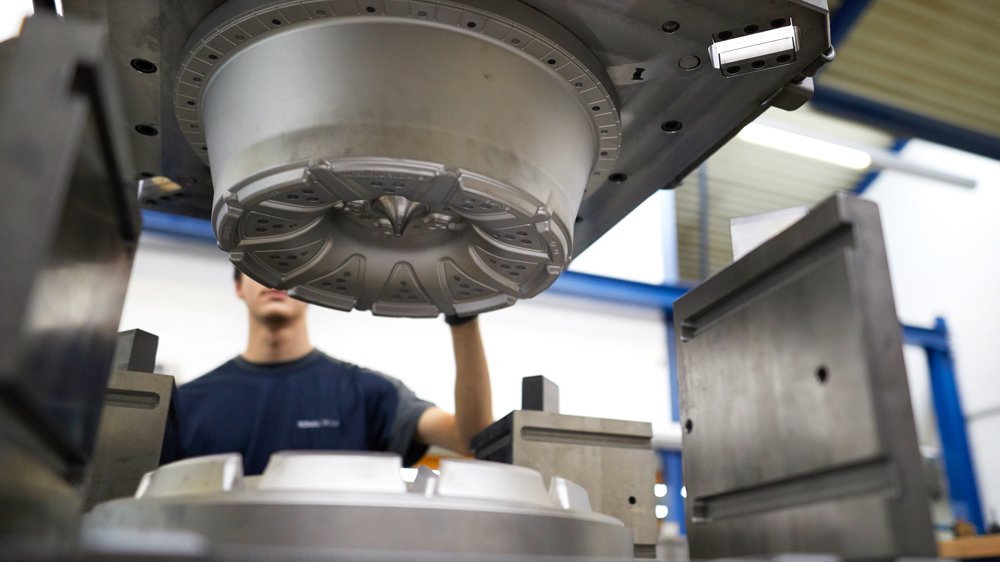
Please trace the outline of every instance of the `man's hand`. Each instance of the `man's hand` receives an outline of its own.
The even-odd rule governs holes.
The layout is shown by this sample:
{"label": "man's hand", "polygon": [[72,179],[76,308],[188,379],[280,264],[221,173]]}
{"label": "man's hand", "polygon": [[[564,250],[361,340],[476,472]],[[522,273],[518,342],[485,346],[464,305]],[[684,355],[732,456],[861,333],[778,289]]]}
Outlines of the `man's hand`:
{"label": "man's hand", "polygon": [[491,389],[488,369],[477,318],[445,317],[451,330],[456,369],[455,394],[455,415],[436,408],[428,408],[418,421],[417,438],[422,443],[443,447],[464,455],[469,455],[471,438],[493,422]]}

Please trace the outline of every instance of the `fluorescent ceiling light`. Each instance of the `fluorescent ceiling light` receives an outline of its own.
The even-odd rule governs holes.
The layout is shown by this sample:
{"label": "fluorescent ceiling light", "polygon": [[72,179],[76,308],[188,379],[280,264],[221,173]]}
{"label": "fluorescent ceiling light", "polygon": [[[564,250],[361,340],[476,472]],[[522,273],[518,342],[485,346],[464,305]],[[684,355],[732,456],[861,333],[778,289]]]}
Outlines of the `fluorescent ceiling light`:
{"label": "fluorescent ceiling light", "polygon": [[655,505],[655,514],[656,518],[661,519],[666,518],[669,513],[668,507],[664,505]]}
{"label": "fluorescent ceiling light", "polygon": [[667,492],[667,485],[660,483],[655,483],[654,486],[654,496],[658,498],[666,497]]}
{"label": "fluorescent ceiling light", "polygon": [[758,145],[809,158],[818,160],[853,169],[862,170],[872,166],[872,157],[865,151],[814,138],[797,133],[757,123],[750,123],[737,135],[741,140]]}

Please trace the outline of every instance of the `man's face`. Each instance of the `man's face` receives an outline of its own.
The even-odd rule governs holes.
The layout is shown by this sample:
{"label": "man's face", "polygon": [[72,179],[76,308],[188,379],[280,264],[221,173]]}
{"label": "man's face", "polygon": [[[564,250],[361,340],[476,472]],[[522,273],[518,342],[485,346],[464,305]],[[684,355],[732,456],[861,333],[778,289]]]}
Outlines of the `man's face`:
{"label": "man's face", "polygon": [[252,317],[264,323],[287,323],[304,316],[307,307],[306,303],[292,298],[284,291],[268,288],[242,274],[236,285],[236,293],[245,302]]}

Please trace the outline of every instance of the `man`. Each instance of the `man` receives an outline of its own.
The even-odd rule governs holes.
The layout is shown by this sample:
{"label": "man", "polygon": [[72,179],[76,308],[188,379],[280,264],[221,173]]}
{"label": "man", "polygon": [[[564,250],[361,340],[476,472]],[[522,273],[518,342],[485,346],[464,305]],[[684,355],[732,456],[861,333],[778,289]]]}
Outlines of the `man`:
{"label": "man", "polygon": [[168,426],[162,462],[225,452],[241,452],[246,475],[262,473],[271,454],[283,450],[370,450],[399,452],[407,466],[418,460],[432,444],[468,455],[470,438],[492,422],[491,395],[487,365],[476,318],[448,317],[456,366],[455,397],[456,413],[448,413],[421,399],[397,380],[324,355],[310,344],[306,320],[307,304],[289,297],[285,292],[265,287],[236,270],[236,295],[246,303],[249,317],[249,336],[245,352],[205,375],[179,388],[175,396],[176,416]]}

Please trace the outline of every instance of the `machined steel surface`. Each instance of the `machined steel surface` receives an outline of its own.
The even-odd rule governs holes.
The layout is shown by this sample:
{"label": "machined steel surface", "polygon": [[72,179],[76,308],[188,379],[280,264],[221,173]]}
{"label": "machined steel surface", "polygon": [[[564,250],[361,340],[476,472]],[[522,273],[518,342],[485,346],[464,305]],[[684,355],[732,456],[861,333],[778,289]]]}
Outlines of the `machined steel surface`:
{"label": "machined steel surface", "polygon": [[538,473],[527,468],[475,461],[443,461],[439,477],[425,469],[411,491],[400,479],[398,455],[332,453],[276,453],[261,477],[243,478],[239,454],[190,459],[162,467],[145,478],[134,499],[115,500],[98,506],[87,517],[83,543],[92,547],[128,535],[188,537],[183,547],[187,554],[216,553],[224,557],[265,552],[277,558],[290,559],[307,552],[317,560],[339,553],[354,553],[354,559],[382,559],[382,554],[394,552],[397,559],[462,559],[467,560],[526,559],[551,556],[559,560],[630,560],[631,546],[628,530],[616,519],[590,511],[578,488],[560,479],[547,486]]}
{"label": "machined steel surface", "polygon": [[188,140],[211,166],[217,200],[212,219],[220,245],[239,268],[265,284],[285,289],[301,300],[345,310],[357,308],[393,316],[435,316],[441,312],[469,314],[511,305],[517,298],[533,296],[552,283],[567,264],[572,251],[572,226],[584,189],[612,170],[620,145],[618,113],[601,66],[587,67],[592,55],[560,26],[522,5],[510,2],[498,13],[447,3],[394,1],[371,13],[355,2],[335,4],[265,0],[255,8],[227,3],[202,24],[178,73],[174,108]]}
{"label": "machined steel surface", "polygon": [[0,78],[0,166],[5,200],[0,209],[0,239],[7,242],[0,260],[0,543],[31,540],[40,545],[74,540],[80,507],[79,486],[94,443],[105,382],[109,375],[118,324],[139,229],[138,214],[128,150],[106,36],[100,26],[39,15],[26,22],[13,47],[7,43]]}
{"label": "machined steel surface", "polygon": [[563,415],[557,412],[518,410],[512,412],[474,437],[472,445],[476,458],[528,467],[538,471],[547,479],[560,477],[568,479],[587,490],[593,510],[620,519],[633,532],[634,554],[637,558],[655,557],[655,545],[657,541],[657,524],[654,515],[655,499],[652,492],[655,481],[656,461],[651,445],[652,431],[650,423]]}
{"label": "machined steel surface", "polygon": [[934,556],[936,552],[902,353],[901,332],[894,304],[877,205],[840,193],[812,210],[808,215],[675,302],[684,468],[688,530],[692,559],[774,555],[790,552],[828,552],[850,559],[887,559]]}
{"label": "machined steel surface", "polygon": [[115,371],[110,376],[104,399],[104,406],[93,455],[89,468],[90,472],[85,495],[85,508],[88,509],[100,502],[112,499],[131,496],[145,474],[159,466],[164,435],[174,387],[174,380],[171,376],[142,372]]}
{"label": "machined steel surface", "polygon": [[[830,58],[826,2],[785,0],[766,3],[682,0],[624,3],[613,0],[371,0],[247,0],[191,2],[179,0],[65,0],[66,13],[101,17],[109,22],[121,66],[127,70],[128,107],[147,205],[207,217],[215,193],[214,224],[221,244],[241,269],[268,285],[293,289],[298,298],[336,308],[362,308],[384,315],[429,316],[439,312],[469,314],[506,306],[546,289],[571,260],[655,190],[673,185],[768,105],[792,108],[809,98],[810,76]],[[709,58],[727,61],[718,70]]]}

